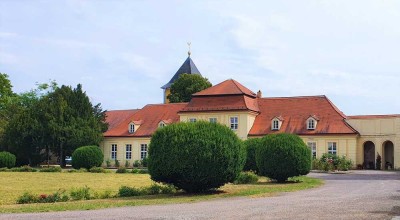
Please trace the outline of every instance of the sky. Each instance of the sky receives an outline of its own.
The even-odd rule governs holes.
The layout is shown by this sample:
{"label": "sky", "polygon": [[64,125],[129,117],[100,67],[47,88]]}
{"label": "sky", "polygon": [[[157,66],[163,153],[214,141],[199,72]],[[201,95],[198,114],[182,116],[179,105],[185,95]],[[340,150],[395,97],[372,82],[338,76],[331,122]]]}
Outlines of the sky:
{"label": "sky", "polygon": [[400,114],[400,1],[380,0],[344,0],[326,1],[322,0],[282,1],[269,0],[251,1],[192,1],[108,0],[76,1],[50,0],[46,1],[0,0],[0,72],[8,74],[15,92],[20,93],[35,88],[35,84],[54,80],[60,85],[69,85],[73,87],[80,83],[94,104],[100,103],[104,110],[130,109],[141,108],[147,104],[163,103],[163,93],[161,87],[169,81],[188,56],[187,42],[191,42],[191,57],[201,73],[214,85],[228,79],[234,79],[255,92],[261,90],[264,97],[277,97],[325,95],[342,111],[347,115],[380,114]]}

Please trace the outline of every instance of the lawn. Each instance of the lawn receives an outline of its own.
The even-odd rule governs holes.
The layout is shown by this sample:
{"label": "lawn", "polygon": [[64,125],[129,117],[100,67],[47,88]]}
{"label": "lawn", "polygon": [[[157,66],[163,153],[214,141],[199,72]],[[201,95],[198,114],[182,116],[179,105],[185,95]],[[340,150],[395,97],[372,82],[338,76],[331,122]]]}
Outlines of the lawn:
{"label": "lawn", "polygon": [[52,193],[60,189],[64,189],[68,191],[74,188],[86,186],[96,192],[111,191],[116,194],[120,186],[142,187],[151,185],[152,182],[148,174],[127,174],[105,173],[38,173],[6,172],[0,172],[0,213],[21,212],[41,212],[52,211],[75,210],[84,210],[114,207],[144,205],[159,204],[180,203],[200,201],[209,199],[236,196],[270,196],[280,192],[288,192],[306,189],[316,187],[322,184],[322,180],[306,177],[298,177],[299,182],[283,184],[271,183],[265,178],[261,178],[257,184],[245,185],[239,185],[227,184],[218,191],[212,193],[196,194],[177,193],[173,195],[159,195],[124,198],[100,199],[96,200],[65,202],[45,204],[26,204],[22,205],[16,204],[16,199],[25,192],[30,192],[35,194]]}

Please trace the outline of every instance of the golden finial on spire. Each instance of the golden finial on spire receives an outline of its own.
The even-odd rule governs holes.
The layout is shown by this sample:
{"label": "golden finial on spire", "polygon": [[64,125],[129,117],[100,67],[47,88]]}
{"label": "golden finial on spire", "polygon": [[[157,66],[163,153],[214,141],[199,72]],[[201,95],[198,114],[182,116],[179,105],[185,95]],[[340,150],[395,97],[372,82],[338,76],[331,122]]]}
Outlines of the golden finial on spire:
{"label": "golden finial on spire", "polygon": [[189,58],[191,54],[191,42],[187,42],[189,48],[188,53]]}

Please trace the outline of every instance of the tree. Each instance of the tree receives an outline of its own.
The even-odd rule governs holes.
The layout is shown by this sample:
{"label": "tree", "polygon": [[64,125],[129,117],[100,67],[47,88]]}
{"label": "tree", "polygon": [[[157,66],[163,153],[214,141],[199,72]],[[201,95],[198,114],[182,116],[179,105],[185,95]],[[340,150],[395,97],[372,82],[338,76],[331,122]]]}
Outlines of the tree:
{"label": "tree", "polygon": [[171,92],[167,97],[170,101],[172,103],[184,102],[188,102],[191,100],[192,94],[203,90],[212,86],[212,85],[208,80],[208,79],[201,76],[202,75],[194,74],[181,74],[179,78],[171,85]]}
{"label": "tree", "polygon": [[3,139],[4,135],[5,129],[9,120],[9,111],[7,111],[7,106],[8,106],[11,99],[11,98],[15,96],[14,92],[12,90],[12,86],[7,74],[1,73],[0,74],[0,150],[5,148]]}
{"label": "tree", "polygon": [[225,126],[220,124],[201,121],[194,123],[179,123],[170,125],[156,131],[151,139],[149,150],[148,169],[152,180],[171,184],[188,192],[198,192],[220,187],[226,183],[234,181],[239,174],[243,167],[245,159],[245,150],[242,142],[232,130]]}
{"label": "tree", "polygon": [[47,117],[45,120],[49,138],[46,143],[60,157],[60,166],[65,166],[65,156],[70,155],[78,146],[97,145],[102,141],[103,137],[102,133],[106,131],[108,126],[105,121],[105,113],[99,104],[93,106],[85,92],[82,91],[82,87],[79,83],[76,88],[73,89],[69,86],[63,86],[57,89],[44,98],[43,101],[47,106],[44,111]]}

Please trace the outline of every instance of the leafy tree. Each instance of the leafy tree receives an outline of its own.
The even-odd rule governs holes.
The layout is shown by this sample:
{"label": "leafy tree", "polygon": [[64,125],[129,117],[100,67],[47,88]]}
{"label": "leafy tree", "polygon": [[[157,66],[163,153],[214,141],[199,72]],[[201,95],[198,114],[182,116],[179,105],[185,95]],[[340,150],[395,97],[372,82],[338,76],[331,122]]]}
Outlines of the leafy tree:
{"label": "leafy tree", "polygon": [[6,127],[9,120],[9,111],[7,111],[7,107],[12,97],[16,96],[15,95],[12,90],[12,86],[7,74],[1,73],[0,74],[0,150],[5,149],[3,141],[4,132],[5,128]]}
{"label": "leafy tree", "polygon": [[220,187],[226,183],[234,181],[239,174],[243,167],[245,159],[245,150],[242,142],[235,133],[226,126],[216,123],[211,123],[202,121],[194,123],[179,123],[170,125],[156,131],[152,137],[149,148],[148,163],[148,169],[152,180],[171,184],[188,192],[198,192]]}
{"label": "leafy tree", "polygon": [[208,79],[201,76],[202,75],[194,74],[181,74],[179,78],[171,85],[171,92],[167,97],[170,101],[172,103],[184,102],[188,102],[191,100],[192,94],[203,90],[212,86],[212,85],[208,80]]}
{"label": "leafy tree", "polygon": [[258,173],[258,168],[256,162],[256,155],[255,157],[257,147],[261,146],[262,140],[261,138],[251,138],[244,141],[244,144],[247,151],[247,156],[245,165],[243,169],[245,171],[253,171],[256,173]]}

